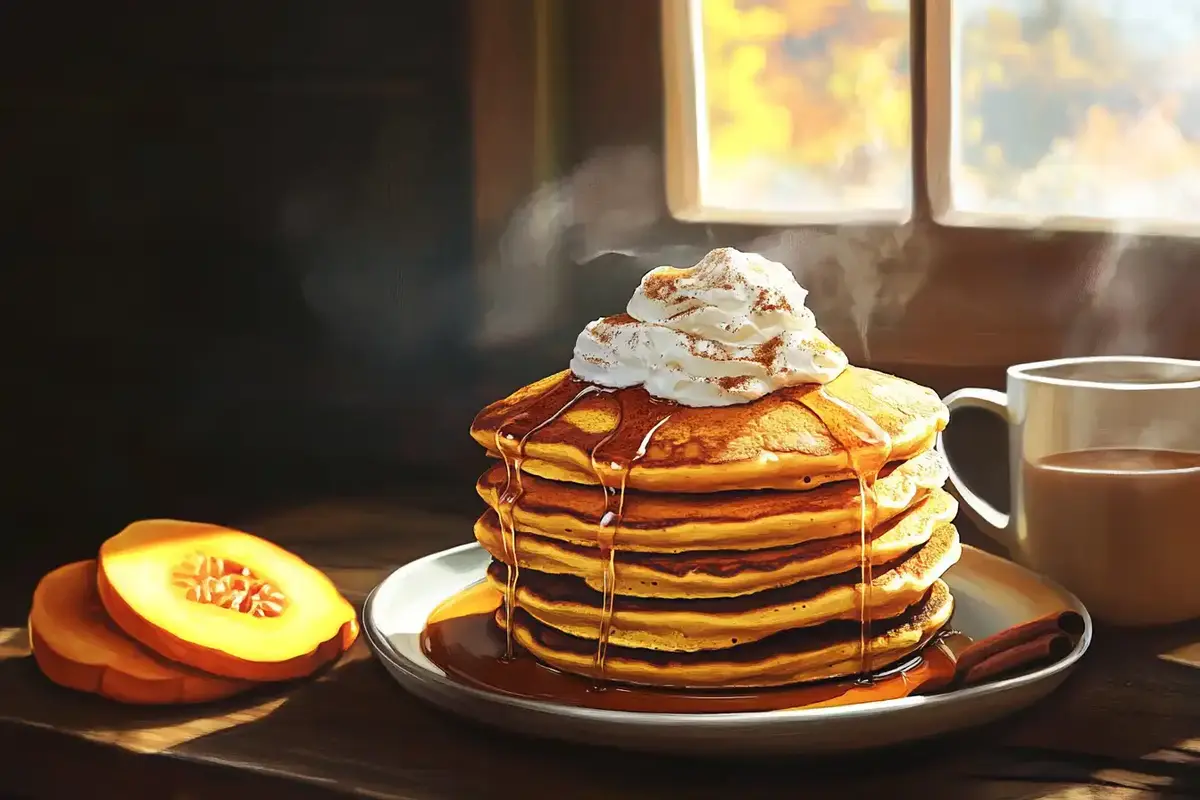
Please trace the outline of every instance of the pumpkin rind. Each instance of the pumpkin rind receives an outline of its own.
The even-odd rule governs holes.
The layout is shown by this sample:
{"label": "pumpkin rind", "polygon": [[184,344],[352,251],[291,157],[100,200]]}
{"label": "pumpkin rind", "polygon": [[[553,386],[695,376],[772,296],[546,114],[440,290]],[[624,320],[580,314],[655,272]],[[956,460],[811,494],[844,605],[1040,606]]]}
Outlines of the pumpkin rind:
{"label": "pumpkin rind", "polygon": [[[250,534],[215,525],[173,520],[146,520],[133,523],[100,547],[96,582],[101,602],[115,623],[132,638],[165,657],[217,675],[259,681],[287,680],[307,676],[339,657],[353,643],[358,631],[355,611],[323,573],[277,545]],[[177,565],[198,553],[243,565],[278,589],[287,599],[287,609],[275,617],[257,617],[234,610],[187,599],[185,590],[172,583],[172,574]]]}
{"label": "pumpkin rind", "polygon": [[60,686],[99,695],[128,704],[179,704],[205,702],[229,697],[254,686],[252,682],[215,676],[167,660],[141,646],[116,627],[107,617],[96,590],[96,560],[89,560],[63,565],[44,576],[35,588],[29,619],[29,635],[35,661],[46,677]]}

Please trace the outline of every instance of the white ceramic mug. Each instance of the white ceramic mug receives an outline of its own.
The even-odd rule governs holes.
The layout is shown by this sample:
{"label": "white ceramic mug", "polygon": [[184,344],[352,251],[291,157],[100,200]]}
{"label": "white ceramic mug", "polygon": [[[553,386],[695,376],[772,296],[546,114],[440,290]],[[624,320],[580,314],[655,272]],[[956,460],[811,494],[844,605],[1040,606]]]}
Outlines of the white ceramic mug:
{"label": "white ceramic mug", "polygon": [[[1200,361],[1151,357],[1121,356],[1061,359],[1013,366],[1007,370],[1006,392],[966,387],[944,398],[951,412],[967,407],[985,409],[1008,421],[1011,513],[1004,513],[970,489],[951,463],[950,480],[964,510],[981,529],[1006,547],[1014,561],[1053,577],[1078,596],[1096,618],[1116,625],[1151,625],[1200,618]],[[939,434],[937,448],[946,456],[943,439]]]}

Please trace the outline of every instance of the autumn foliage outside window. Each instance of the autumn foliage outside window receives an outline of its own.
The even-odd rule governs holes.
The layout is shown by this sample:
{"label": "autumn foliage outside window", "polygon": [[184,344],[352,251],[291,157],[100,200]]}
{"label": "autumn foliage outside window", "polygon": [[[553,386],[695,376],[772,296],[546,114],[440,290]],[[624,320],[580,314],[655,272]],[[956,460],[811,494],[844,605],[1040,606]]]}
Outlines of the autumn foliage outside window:
{"label": "autumn foliage outside window", "polygon": [[[907,220],[915,192],[930,192],[935,217],[942,223],[1010,227],[1096,228],[1117,226],[1188,233],[1200,215],[1200,1],[1172,0],[925,0],[926,34],[922,53],[911,50],[913,0],[663,0],[668,107],[668,186],[672,209],[681,219],[777,223]],[[928,83],[926,108],[913,109],[911,60],[924,59]],[[926,148],[930,173],[945,176],[927,187],[912,185],[913,149]],[[913,113],[925,115],[928,141],[911,140]]]}

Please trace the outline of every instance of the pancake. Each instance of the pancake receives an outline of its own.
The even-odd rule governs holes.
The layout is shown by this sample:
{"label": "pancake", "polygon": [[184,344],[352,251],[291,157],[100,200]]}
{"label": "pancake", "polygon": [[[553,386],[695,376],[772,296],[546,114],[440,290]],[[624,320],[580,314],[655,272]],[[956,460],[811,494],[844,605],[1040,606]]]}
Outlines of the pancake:
{"label": "pancake", "polygon": [[[847,676],[860,671],[860,627],[857,621],[834,621],[815,627],[788,630],[754,642],[720,650],[683,653],[610,646],[605,657],[603,676],[604,680],[672,688],[746,688],[775,686]],[[938,579],[915,604],[893,619],[873,625],[868,645],[871,670],[881,670],[915,653],[949,622],[953,609],[953,600],[946,585]],[[514,616],[513,635],[517,643],[542,662],[561,671],[595,677],[595,641],[567,635],[541,623],[519,608]],[[497,612],[497,624],[504,627],[503,606]]]}
{"label": "pancake", "polygon": [[471,435],[494,456],[500,457],[500,436],[516,446],[525,439],[521,471],[552,480],[594,485],[602,482],[592,458],[596,446],[602,445],[601,465],[617,458],[630,461],[644,439],[644,455],[627,471],[627,488],[661,492],[694,493],[755,489],[808,490],[833,481],[854,479],[853,453],[838,441],[854,439],[847,431],[862,422],[846,413],[824,422],[803,403],[819,401],[823,393],[860,412],[891,438],[890,460],[905,461],[932,447],[936,435],[948,423],[948,410],[933,390],[891,375],[851,366],[825,386],[807,384],[780,389],[752,402],[721,407],[690,407],[653,398],[640,386],[609,390],[581,381],[568,370],[542,379],[483,409],[472,423]]}
{"label": "pancake", "polygon": [[[698,598],[726,597],[749,594],[860,568],[862,544],[859,532],[782,547],[749,551],[715,550],[671,554],[627,551],[624,547],[624,525],[617,534],[618,546],[615,555],[615,594],[639,597]],[[928,542],[937,524],[952,521],[958,506],[951,494],[936,488],[909,509],[876,528],[868,540],[872,565],[883,565]],[[588,547],[518,531],[515,547],[523,575],[528,570],[545,573],[578,576],[594,591],[603,591],[606,562],[597,546]],[[509,562],[496,512],[488,510],[475,525],[475,537],[498,561]]]}
{"label": "pancake", "polygon": [[[699,599],[615,597],[609,639],[611,645],[676,652],[720,649],[761,639],[783,630],[819,625],[834,620],[850,620],[858,624],[860,617],[861,572],[855,569],[745,596]],[[874,620],[895,617],[917,601],[960,557],[961,547],[956,529],[949,523],[940,523],[926,544],[878,568],[868,595],[868,616]],[[516,603],[538,621],[579,638],[596,639],[599,633],[603,597],[578,577],[521,570],[517,582]],[[507,567],[494,560],[488,570],[488,581],[501,592],[505,590]]]}
{"label": "pancake", "polygon": [[[620,549],[669,553],[702,550],[751,550],[797,544],[814,539],[840,536],[859,532],[860,498],[858,481],[840,481],[806,492],[756,491],[733,491],[708,494],[664,494],[627,490],[618,535]],[[517,531],[531,532],[573,544],[596,547],[602,519],[608,510],[603,493],[598,487],[557,482],[530,475],[522,475],[522,491],[512,511]],[[877,504],[876,525],[883,524],[921,499],[929,490],[943,486],[949,474],[944,457],[935,450],[927,450],[907,461],[887,465],[875,485]],[[478,480],[476,491],[494,509],[508,481],[504,464],[496,464]]]}

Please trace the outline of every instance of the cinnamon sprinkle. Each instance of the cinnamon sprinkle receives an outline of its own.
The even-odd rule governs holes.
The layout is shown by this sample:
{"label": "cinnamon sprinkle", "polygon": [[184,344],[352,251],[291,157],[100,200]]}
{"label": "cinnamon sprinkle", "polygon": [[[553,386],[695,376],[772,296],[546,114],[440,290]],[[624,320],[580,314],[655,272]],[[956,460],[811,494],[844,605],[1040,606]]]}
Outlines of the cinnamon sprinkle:
{"label": "cinnamon sprinkle", "polygon": [[683,309],[675,313],[668,317],[668,321],[675,321],[700,309],[703,306],[695,305]]}
{"label": "cinnamon sprinkle", "polygon": [[773,338],[755,347],[753,353],[751,360],[760,365],[765,369],[770,369],[774,364],[776,360],[783,343],[782,335]]}
{"label": "cinnamon sprinkle", "polygon": [[611,368],[615,366],[613,362],[598,356],[587,354],[585,355],[580,355],[581,360],[587,363],[604,368]]}
{"label": "cinnamon sprinkle", "polygon": [[603,344],[608,345],[612,343],[614,334],[612,328],[636,323],[638,321],[626,313],[616,315],[604,318],[595,325],[593,329],[593,334],[596,339]]}
{"label": "cinnamon sprinkle", "polygon": [[672,295],[676,294],[678,290],[678,280],[683,270],[665,270],[661,273],[647,276],[643,285],[647,296],[652,300],[665,301]]}
{"label": "cinnamon sprinkle", "polygon": [[755,301],[753,310],[762,313],[769,313],[780,312],[790,314],[795,313],[789,302],[785,298],[780,295],[772,296],[773,294],[764,288],[759,290]]}

